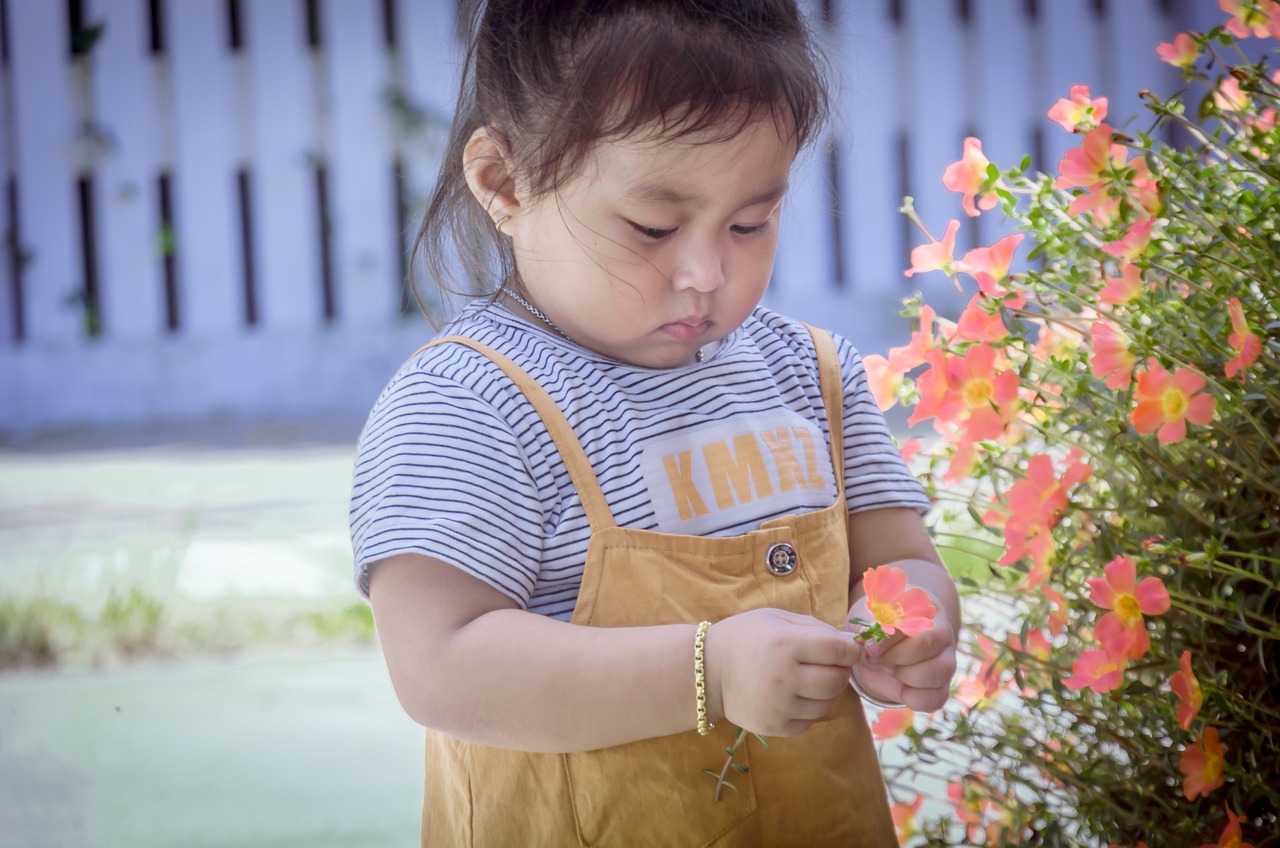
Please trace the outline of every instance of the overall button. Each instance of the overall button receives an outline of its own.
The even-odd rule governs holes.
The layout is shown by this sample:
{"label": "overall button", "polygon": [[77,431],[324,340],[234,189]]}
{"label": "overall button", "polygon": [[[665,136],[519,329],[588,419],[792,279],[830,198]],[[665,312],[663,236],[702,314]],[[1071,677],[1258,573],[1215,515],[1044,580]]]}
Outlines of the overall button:
{"label": "overall button", "polygon": [[765,557],[767,566],[772,573],[780,576],[789,574],[795,570],[798,560],[797,552],[791,544],[783,542],[771,545],[768,549]]}

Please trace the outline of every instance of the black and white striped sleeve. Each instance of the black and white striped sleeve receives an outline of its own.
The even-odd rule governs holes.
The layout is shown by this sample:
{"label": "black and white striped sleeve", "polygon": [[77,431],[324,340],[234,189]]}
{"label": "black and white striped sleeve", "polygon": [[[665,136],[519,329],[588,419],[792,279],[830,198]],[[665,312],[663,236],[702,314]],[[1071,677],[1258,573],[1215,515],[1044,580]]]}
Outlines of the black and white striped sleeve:
{"label": "black and white striped sleeve", "polygon": [[354,471],[350,513],[357,586],[367,596],[370,566],[392,555],[415,552],[447,562],[493,586],[526,608],[536,582],[542,553],[545,499],[520,439],[495,398],[454,378],[406,367],[385,390],[370,415],[360,441]]}
{"label": "black and white striped sleeve", "polygon": [[924,514],[930,510],[930,504],[923,487],[906,465],[892,440],[886,421],[869,388],[861,356],[848,340],[836,336],[844,388],[844,422],[845,483],[847,506],[850,513],[888,507],[911,507]]}

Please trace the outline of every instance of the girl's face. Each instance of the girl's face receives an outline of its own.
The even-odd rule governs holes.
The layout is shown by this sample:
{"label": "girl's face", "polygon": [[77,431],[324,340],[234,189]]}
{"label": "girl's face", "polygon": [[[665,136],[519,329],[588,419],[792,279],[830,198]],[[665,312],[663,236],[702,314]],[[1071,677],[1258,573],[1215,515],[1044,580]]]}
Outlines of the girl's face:
{"label": "girl's face", "polygon": [[670,368],[691,362],[698,348],[723,338],[741,324],[761,299],[771,274],[777,241],[780,209],[795,151],[794,142],[780,135],[772,119],[750,122],[741,133],[726,142],[635,135],[599,142],[580,173],[557,191],[531,199],[526,189],[516,188],[519,211],[503,228],[512,239],[520,280],[534,303],[579,344],[614,359],[648,368]]}

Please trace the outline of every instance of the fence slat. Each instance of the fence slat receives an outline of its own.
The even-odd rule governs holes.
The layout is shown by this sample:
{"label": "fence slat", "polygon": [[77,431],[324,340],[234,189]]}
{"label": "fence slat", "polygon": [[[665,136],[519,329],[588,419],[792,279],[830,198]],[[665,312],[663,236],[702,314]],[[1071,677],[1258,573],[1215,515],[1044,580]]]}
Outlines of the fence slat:
{"label": "fence slat", "polygon": [[[17,344],[15,336],[17,317],[15,313],[13,288],[15,284],[11,272],[11,255],[4,241],[9,238],[14,222],[10,216],[10,203],[8,195],[10,180],[16,177],[13,152],[10,148],[11,128],[5,127],[0,133],[0,362],[3,362],[4,350]],[[0,114],[13,115],[10,97],[12,89],[10,72],[6,63],[0,67]],[[13,369],[5,368],[0,376],[0,407],[8,405],[7,400],[11,395],[3,381],[8,379]]]}
{"label": "fence slat", "polygon": [[240,325],[238,242],[235,226],[234,170],[238,159],[236,127],[239,119],[234,94],[234,73],[225,44],[223,0],[190,0],[167,4],[172,64],[172,97],[174,233],[178,262],[179,288],[184,337],[221,338],[235,335]]}
{"label": "fence slat", "polygon": [[1114,75],[1110,85],[1110,110],[1118,127],[1126,119],[1143,112],[1143,103],[1137,92],[1147,88],[1159,96],[1168,96],[1180,87],[1180,78],[1173,68],[1159,60],[1156,50],[1158,43],[1171,41],[1179,31],[1174,21],[1163,17],[1160,13],[1157,0],[1112,4],[1108,43],[1103,48],[1114,61]]}
{"label": "fence slat", "polygon": [[[324,161],[325,151],[318,147],[315,131],[316,100],[312,84],[301,2],[252,2],[245,5],[251,100],[250,109],[254,190],[263,325],[274,332],[320,326],[322,320],[321,275],[314,167]],[[330,26],[326,34],[330,42],[344,35]]]}
{"label": "fence slat", "polygon": [[25,272],[27,338],[31,345],[70,345],[83,335],[83,313],[66,302],[84,286],[79,261],[81,254],[75,186],[76,173],[75,148],[78,118],[67,54],[65,3],[9,3],[11,73],[14,86],[14,159],[19,179],[19,217],[24,246],[31,256]]}
{"label": "fence slat", "polygon": [[[966,110],[969,88],[975,82],[967,76],[970,64],[966,59],[970,30],[962,25],[953,2],[927,4],[915,2],[904,4],[903,32],[900,71],[904,80],[902,99],[903,122],[911,150],[907,158],[914,205],[924,222],[940,238],[949,219],[962,219],[962,228],[955,247],[958,255],[972,245],[974,227],[964,225],[965,214],[960,206],[960,196],[941,189],[941,179],[946,166],[960,158],[969,120]],[[950,286],[927,277],[918,284],[927,288],[931,300],[942,309],[962,303]],[[912,232],[912,239],[898,259],[904,269],[909,265],[909,248],[926,240],[925,235]]]}
{"label": "fence slat", "polygon": [[326,53],[328,77],[331,83],[332,101],[330,128],[333,193],[333,231],[340,320],[353,326],[376,326],[394,315],[399,304],[394,205],[390,172],[392,157],[389,142],[386,95],[388,58],[383,42],[378,4],[354,4],[346,0],[328,0],[323,8],[327,25],[344,37],[333,39]]}
{"label": "fence slat", "polygon": [[846,151],[843,193],[845,199],[845,243],[849,246],[850,296],[856,298],[874,294],[898,297],[903,289],[903,225],[898,210],[902,201],[897,164],[900,127],[896,105],[904,95],[896,69],[897,34],[882,4],[861,4],[838,20],[843,36],[832,59],[840,75],[836,123]]}
{"label": "fence slat", "polygon": [[[1044,2],[1040,4],[1040,18],[1036,33],[1036,50],[1040,60],[1035,67],[1042,69],[1036,96],[1042,115],[1060,98],[1067,97],[1071,85],[1088,85],[1093,96],[1105,94],[1109,83],[1102,75],[1103,69],[1098,47],[1103,43],[1103,29],[1087,0],[1073,0],[1073,2]],[[1060,160],[1067,150],[1078,145],[1080,140],[1050,122],[1044,131],[1043,160],[1040,164],[1045,171],[1056,172]]]}
{"label": "fence slat", "polygon": [[108,345],[119,339],[153,339],[162,333],[165,323],[160,251],[163,243],[157,209],[156,178],[160,159],[160,134],[156,70],[143,38],[146,34],[145,5],[134,0],[97,0],[95,7],[109,23],[94,53],[93,95],[100,122],[114,143],[98,169],[102,270],[102,310]]}

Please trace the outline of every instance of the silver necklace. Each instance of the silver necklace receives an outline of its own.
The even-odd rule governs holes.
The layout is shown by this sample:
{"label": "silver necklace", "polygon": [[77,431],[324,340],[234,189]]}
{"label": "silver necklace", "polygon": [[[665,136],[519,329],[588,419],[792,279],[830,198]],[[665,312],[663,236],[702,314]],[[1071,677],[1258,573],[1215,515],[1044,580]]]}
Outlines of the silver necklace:
{"label": "silver necklace", "polygon": [[[501,293],[509,296],[533,316],[544,323],[558,335],[567,340],[574,341],[571,337],[560,328],[543,312],[511,288],[505,285],[500,288]],[[703,360],[703,352],[700,347],[695,353],[695,361],[700,364]]]}

